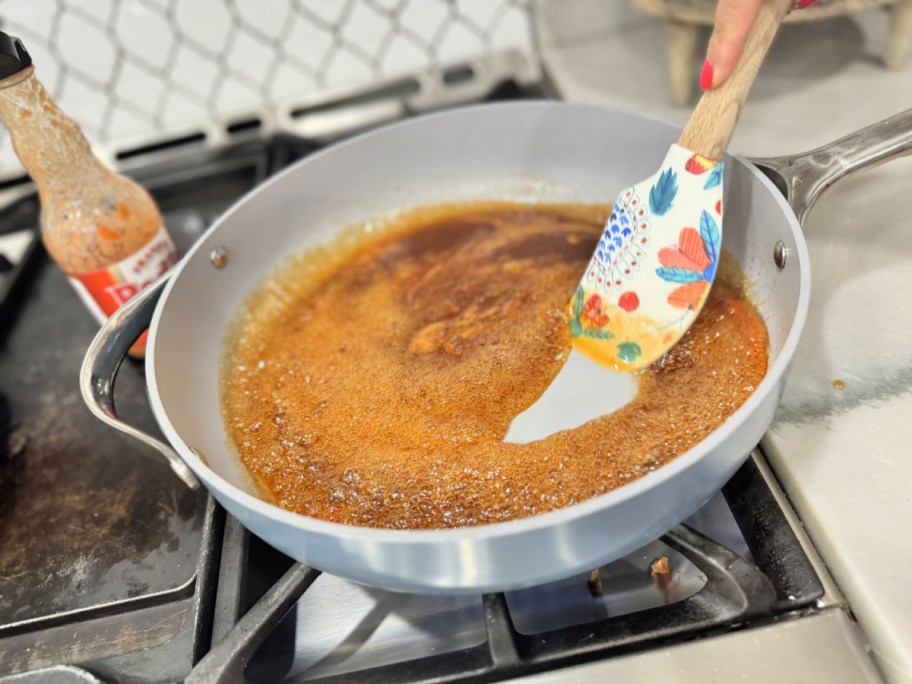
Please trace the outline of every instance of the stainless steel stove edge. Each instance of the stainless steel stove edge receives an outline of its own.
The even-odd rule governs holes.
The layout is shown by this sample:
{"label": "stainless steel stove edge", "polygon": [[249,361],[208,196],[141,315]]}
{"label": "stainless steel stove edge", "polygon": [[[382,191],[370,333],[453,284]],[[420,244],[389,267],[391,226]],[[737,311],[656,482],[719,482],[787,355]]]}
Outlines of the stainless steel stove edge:
{"label": "stainless steel stove edge", "polygon": [[651,684],[662,681],[678,684],[727,684],[736,681],[746,684],[790,683],[815,684],[876,684],[883,680],[866,650],[857,625],[842,606],[832,606],[827,609],[794,619],[784,619],[763,626],[738,630],[719,636],[704,638],[665,647],[511,680],[517,684],[580,684],[588,682],[623,682],[627,684]]}
{"label": "stainless steel stove edge", "polygon": [[826,608],[837,606],[848,608],[847,602],[829,573],[821,557],[813,545],[800,519],[790,503],[787,496],[775,476],[759,447],[752,453],[751,458],[785,517],[819,578],[824,590],[824,594],[817,602],[817,608]]}

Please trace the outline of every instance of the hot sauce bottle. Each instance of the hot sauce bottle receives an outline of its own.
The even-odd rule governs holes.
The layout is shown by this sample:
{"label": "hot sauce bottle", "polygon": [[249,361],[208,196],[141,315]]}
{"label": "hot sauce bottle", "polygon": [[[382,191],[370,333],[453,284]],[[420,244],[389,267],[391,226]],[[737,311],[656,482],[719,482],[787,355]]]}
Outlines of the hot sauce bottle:
{"label": "hot sauce bottle", "polygon": [[[82,300],[99,321],[103,322],[130,298],[150,284],[177,262],[179,255],[154,201],[146,191],[129,179],[111,171],[95,157],[87,140],[77,125],[58,108],[34,74],[31,59],[20,41],[0,32],[0,116],[9,131],[16,154],[36,185],[41,205],[40,223],[43,242],[49,254],[66,274]],[[131,350],[131,356],[144,356],[146,340],[145,333]]]}

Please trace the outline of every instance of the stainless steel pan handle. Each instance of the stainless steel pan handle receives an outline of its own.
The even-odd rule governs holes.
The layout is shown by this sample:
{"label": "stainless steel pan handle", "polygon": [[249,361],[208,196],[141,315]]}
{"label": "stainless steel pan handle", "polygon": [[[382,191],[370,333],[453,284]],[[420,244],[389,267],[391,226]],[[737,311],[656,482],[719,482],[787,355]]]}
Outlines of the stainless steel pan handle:
{"label": "stainless steel pan handle", "polygon": [[765,172],[786,196],[800,223],[804,224],[805,217],[822,193],[838,180],[854,173],[912,153],[912,108],[824,146],[804,153],[774,158],[756,159],[751,160]]}
{"label": "stainless steel pan handle", "polygon": [[199,486],[197,478],[176,452],[166,444],[120,420],[116,414],[113,394],[116,375],[131,346],[148,327],[169,275],[165,275],[123,306],[106,322],[89,347],[80,372],[80,388],[84,400],[94,415],[106,423],[136,440],[167,460],[171,468],[184,483],[193,490]]}

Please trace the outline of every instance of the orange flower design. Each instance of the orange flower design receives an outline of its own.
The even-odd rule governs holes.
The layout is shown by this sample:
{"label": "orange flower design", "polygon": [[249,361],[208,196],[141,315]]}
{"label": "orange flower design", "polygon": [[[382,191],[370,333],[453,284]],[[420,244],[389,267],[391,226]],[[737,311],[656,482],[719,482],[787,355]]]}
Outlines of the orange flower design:
{"label": "orange flower design", "polygon": [[666,247],[659,251],[658,257],[663,268],[657,269],[657,274],[665,280],[681,284],[668,295],[667,302],[674,308],[697,309],[715,273],[717,263],[718,241],[718,231],[714,223],[704,212],[702,231],[688,226],[680,231],[677,245]]}
{"label": "orange flower design", "polygon": [[609,322],[609,316],[602,311],[602,300],[598,294],[592,294],[585,303],[582,314],[580,317],[581,322],[587,327],[592,328],[601,328]]}

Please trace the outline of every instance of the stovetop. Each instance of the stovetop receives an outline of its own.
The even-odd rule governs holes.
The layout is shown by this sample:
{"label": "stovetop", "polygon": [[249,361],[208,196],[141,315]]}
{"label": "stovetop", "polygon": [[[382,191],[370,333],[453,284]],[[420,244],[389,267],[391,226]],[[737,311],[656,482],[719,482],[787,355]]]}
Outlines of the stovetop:
{"label": "stovetop", "polygon": [[[821,606],[826,589],[762,474],[762,461],[749,460],[724,489],[684,525],[631,554],[596,570],[602,591],[596,590],[591,572],[530,589],[473,597],[442,597],[399,594],[357,585],[329,575],[318,575],[294,607],[273,629],[245,669],[248,682],[295,681],[362,682],[368,670],[374,681],[409,682],[494,681],[568,666],[771,621]],[[214,641],[236,639],[230,653],[243,646],[243,636],[228,632],[261,594],[288,572],[305,571],[274,551],[230,519],[226,526],[214,623]],[[656,561],[667,558],[670,574],[657,573]],[[238,664],[219,660],[229,673]]]}
{"label": "stovetop", "polygon": [[[759,454],[749,460],[726,487],[693,518],[650,545],[591,573],[526,590],[464,598],[411,596],[365,587],[300,567],[247,532],[204,492],[191,492],[162,464],[92,419],[79,396],[77,377],[83,355],[98,327],[36,241],[36,198],[13,187],[19,196],[0,212],[0,268],[0,443],[0,675],[55,677],[60,681],[169,682],[183,679],[216,644],[234,655],[215,663],[203,660],[195,681],[375,681],[408,682],[493,681],[565,668],[805,615],[827,607],[828,581],[792,524]],[[236,140],[217,148],[198,148],[192,136],[168,146],[129,151],[124,158],[139,158],[133,174],[154,193],[178,246],[185,251],[226,207],[267,177],[318,147],[285,133],[264,136],[241,125]],[[142,363],[130,361],[119,371],[116,394],[119,415],[152,434],[160,434],[147,405]],[[285,617],[271,605],[274,585],[284,575],[308,587]],[[254,604],[274,630],[238,622]],[[493,99],[529,96],[527,91],[509,83],[492,93]]]}

